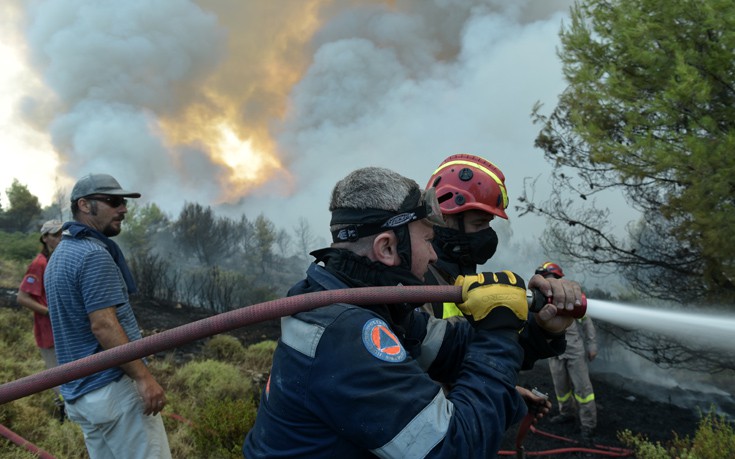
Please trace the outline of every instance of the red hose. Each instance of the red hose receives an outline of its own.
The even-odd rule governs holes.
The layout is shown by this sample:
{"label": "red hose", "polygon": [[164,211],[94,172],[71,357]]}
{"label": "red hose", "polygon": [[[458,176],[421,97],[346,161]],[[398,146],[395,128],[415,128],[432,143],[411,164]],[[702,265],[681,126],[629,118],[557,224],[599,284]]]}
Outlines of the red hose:
{"label": "red hose", "polygon": [[24,448],[32,453],[37,457],[41,459],[55,459],[55,457],[25,439],[1,424],[0,425],[0,436],[4,437],[11,441],[17,445]]}
{"label": "red hose", "polygon": [[[518,459],[533,456],[548,456],[558,454],[566,454],[579,452],[610,457],[633,457],[635,453],[633,450],[605,445],[595,444],[590,446],[580,445],[578,441],[573,439],[557,435],[540,430],[531,424],[521,423],[521,429],[526,428],[521,435],[520,430],[516,442],[517,451],[502,450],[498,452],[498,456],[516,456]],[[525,430],[529,430],[533,433],[577,445],[540,451],[525,451],[521,444],[525,434]]]}
{"label": "red hose", "polygon": [[309,293],[261,303],[220,314],[155,334],[126,344],[13,381],[0,385],[0,405],[62,384],[85,376],[166,350],[174,348],[198,339],[229,331],[248,325],[285,316],[335,303],[344,303],[360,305],[439,302],[453,302],[458,303],[462,301],[462,288],[458,286],[403,286],[399,287],[370,287],[341,289]]}

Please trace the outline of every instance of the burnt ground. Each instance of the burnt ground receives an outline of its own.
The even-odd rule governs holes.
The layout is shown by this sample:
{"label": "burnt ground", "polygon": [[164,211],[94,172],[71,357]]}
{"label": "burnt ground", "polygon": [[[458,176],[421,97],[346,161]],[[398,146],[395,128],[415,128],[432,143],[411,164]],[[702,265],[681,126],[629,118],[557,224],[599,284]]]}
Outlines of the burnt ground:
{"label": "burnt ground", "polygon": [[[593,373],[591,377],[595,390],[598,412],[598,427],[595,439],[597,445],[615,448],[626,448],[617,438],[617,432],[627,429],[635,433],[643,433],[650,441],[666,443],[674,438],[673,431],[681,436],[693,436],[698,424],[699,416],[697,409],[686,409],[670,403],[652,400],[641,395],[641,383]],[[529,457],[538,455],[545,458],[610,457],[606,455],[569,451],[569,448],[581,446],[577,443],[580,439],[577,427],[573,424],[556,425],[543,418],[535,427],[536,432],[528,431],[523,440],[523,446]],[[197,308],[152,302],[134,302],[133,306],[138,320],[146,335],[170,329],[211,316],[211,314]],[[226,333],[237,337],[245,346],[269,339],[278,339],[280,332],[279,320],[275,319],[239,328]],[[553,388],[547,363],[540,360],[533,369],[520,374],[520,384],[528,388],[534,388],[553,397]],[[176,360],[189,360],[204,344],[205,339],[200,339],[163,353],[173,352]],[[514,455],[517,429],[513,428],[506,436],[501,454]],[[16,295],[0,291],[0,306],[17,307],[11,299]],[[541,455],[537,453],[552,450],[562,450],[562,452]],[[661,389],[651,387],[650,391],[656,391],[661,401]],[[555,406],[548,417],[556,414]],[[636,386],[635,392],[629,389]]]}
{"label": "burnt ground", "polygon": [[[594,444],[601,449],[627,448],[618,438],[618,432],[625,430],[645,435],[650,441],[665,444],[673,439],[675,431],[680,437],[687,436],[692,437],[698,425],[699,417],[696,409],[680,407],[670,403],[655,401],[628,390],[626,386],[638,383],[609,375],[603,375],[592,373],[590,377],[594,386],[598,415],[598,423]],[[565,424],[551,424],[548,419],[559,412],[554,404],[551,412],[535,426],[537,432],[528,432],[524,438],[523,446],[528,453],[575,447],[582,447],[579,427],[573,423]],[[519,381],[523,387],[534,388],[550,396],[553,405],[554,391],[548,365],[545,361],[540,361],[529,371],[521,373]],[[552,458],[590,457],[587,452],[564,452],[564,453],[542,456]],[[514,450],[516,442],[516,431],[512,431],[506,436],[506,449]],[[604,455],[591,453],[591,457],[603,457]],[[649,389],[659,391],[660,389],[652,387]],[[558,436],[563,438],[552,438]]]}

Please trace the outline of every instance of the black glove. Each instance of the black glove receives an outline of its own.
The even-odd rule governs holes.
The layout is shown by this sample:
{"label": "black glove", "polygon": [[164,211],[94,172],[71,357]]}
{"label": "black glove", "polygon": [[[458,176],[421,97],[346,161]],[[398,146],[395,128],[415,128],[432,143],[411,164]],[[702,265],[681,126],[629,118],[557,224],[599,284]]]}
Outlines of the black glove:
{"label": "black glove", "polygon": [[466,276],[459,276],[454,284],[462,287],[463,302],[456,305],[469,321],[477,328],[492,330],[497,329],[512,329],[518,331],[522,329],[527,319],[528,313],[528,307],[525,282],[521,277],[510,271],[503,271],[494,273],[482,273]]}

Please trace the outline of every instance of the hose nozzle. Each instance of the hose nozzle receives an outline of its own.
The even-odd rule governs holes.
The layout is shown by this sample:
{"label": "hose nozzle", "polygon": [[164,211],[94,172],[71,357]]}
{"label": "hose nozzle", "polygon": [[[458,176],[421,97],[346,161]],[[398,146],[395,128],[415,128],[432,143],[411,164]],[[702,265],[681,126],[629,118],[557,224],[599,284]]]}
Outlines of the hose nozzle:
{"label": "hose nozzle", "polygon": [[[553,304],[553,297],[547,297],[538,289],[534,288],[532,289],[527,289],[527,298],[529,311],[536,313],[540,311],[546,304]],[[581,305],[577,306],[575,305],[574,309],[570,311],[565,309],[557,309],[557,316],[570,316],[576,319],[584,317],[587,310],[587,303],[586,296],[582,293]]]}

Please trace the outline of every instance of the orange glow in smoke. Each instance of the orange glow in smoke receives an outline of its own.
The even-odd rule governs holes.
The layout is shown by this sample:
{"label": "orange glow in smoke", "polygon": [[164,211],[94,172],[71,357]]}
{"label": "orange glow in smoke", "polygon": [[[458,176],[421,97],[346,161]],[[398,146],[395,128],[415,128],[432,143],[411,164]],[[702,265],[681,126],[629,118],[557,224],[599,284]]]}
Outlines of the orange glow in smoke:
{"label": "orange glow in smoke", "polygon": [[[217,178],[220,190],[220,202],[234,202],[278,175],[288,175],[275,151],[275,147],[266,130],[251,129],[247,130],[234,128],[239,124],[234,122],[235,115],[226,116],[228,112],[234,112],[234,108],[215,103],[214,105],[196,105],[189,108],[184,115],[175,120],[168,119],[161,122],[164,136],[171,147],[178,145],[189,145],[205,153],[214,164],[220,165],[225,172]],[[218,117],[211,111],[213,107],[217,107]]]}
{"label": "orange glow in smoke", "polygon": [[240,195],[262,183],[266,179],[274,175],[282,166],[276,157],[263,151],[259,151],[255,148],[251,139],[241,139],[228,125],[222,124],[218,126],[220,137],[216,151],[212,152],[214,158],[228,166],[231,172],[230,177],[231,183],[235,188],[235,196]]}
{"label": "orange glow in smoke", "polygon": [[[212,49],[212,53],[222,53],[222,59],[216,67],[201,73],[202,79],[171,88],[176,103],[156,113],[156,129],[160,128],[161,139],[173,156],[184,147],[191,147],[203,153],[224,172],[212,179],[220,188],[219,202],[235,202],[270,182],[278,181],[272,192],[292,194],[294,180],[272,137],[271,126],[286,115],[289,95],[310,65],[314,50],[312,40],[321,25],[353,4],[370,3],[394,5],[394,0],[364,0],[352,2],[337,0],[321,0],[249,2],[213,0],[194,0],[205,11],[214,15],[226,34],[226,46],[222,49]],[[49,140],[44,138],[42,148],[48,158],[39,155],[28,161],[28,172],[21,171],[16,162],[12,169],[0,167],[0,186],[10,181],[12,175],[30,183],[39,176],[39,169],[46,166],[41,183],[53,184],[58,173],[57,168],[70,158],[62,152],[54,152]],[[0,100],[5,101],[22,93],[15,85],[17,81],[27,82],[29,78],[15,78],[6,85],[0,77]],[[24,157],[31,157],[36,145],[25,144],[8,148],[8,140],[3,137],[0,141],[7,151],[24,151]],[[185,181],[193,172],[180,162],[180,178]],[[4,50],[0,47],[0,62],[5,62],[4,69],[10,68]],[[7,32],[4,28],[0,34],[0,45]],[[8,123],[21,124],[7,115]],[[0,131],[4,130],[4,121],[0,116]],[[174,164],[185,159],[172,157]],[[2,90],[5,86],[9,89],[5,98]],[[52,189],[41,191],[50,197]],[[41,119],[36,121],[40,125],[48,120]],[[4,107],[12,107],[12,102],[6,102]],[[17,134],[23,140],[28,136]]]}
{"label": "orange glow in smoke", "polygon": [[227,177],[219,177],[222,202],[234,202],[271,180],[279,179],[278,193],[290,194],[293,179],[284,165],[270,131],[271,124],[284,116],[290,91],[301,78],[310,63],[309,42],[323,19],[320,15],[320,8],[331,4],[335,0],[315,0],[285,3],[280,1],[258,2],[220,2],[201,0],[202,6],[216,15],[219,22],[228,32],[226,57],[202,85],[197,88],[198,95],[181,110],[160,120],[166,142],[172,147],[179,145],[190,145],[206,153],[210,160],[225,167]]}

